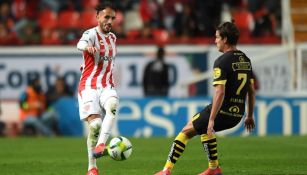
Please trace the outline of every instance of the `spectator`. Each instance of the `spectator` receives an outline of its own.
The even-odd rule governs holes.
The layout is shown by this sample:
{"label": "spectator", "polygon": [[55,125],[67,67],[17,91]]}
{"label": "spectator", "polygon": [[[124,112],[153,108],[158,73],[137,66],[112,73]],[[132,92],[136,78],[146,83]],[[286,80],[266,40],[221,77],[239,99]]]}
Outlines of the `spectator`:
{"label": "spectator", "polygon": [[255,36],[260,37],[258,36],[275,35],[276,33],[275,29],[276,31],[278,21],[277,18],[279,15],[281,7],[280,1],[278,0],[248,0],[248,8],[251,13],[252,13],[255,23],[254,29],[252,33],[254,37]]}
{"label": "spectator", "polygon": [[174,21],[174,25],[175,35],[178,37],[184,37],[182,38],[189,37],[193,37],[197,36],[198,32],[197,21],[196,15],[192,9],[190,4],[183,4],[177,3],[176,6],[176,13]]}
{"label": "spectator", "polygon": [[30,44],[39,44],[40,40],[40,36],[36,30],[35,24],[29,21],[29,22],[26,23],[25,26],[22,27],[20,38],[22,43],[25,44],[29,45]]}
{"label": "spectator", "polygon": [[208,37],[210,36],[214,36],[215,34],[215,27],[220,23],[222,8],[222,0],[208,0],[204,1],[196,1],[195,4],[195,9],[193,10],[196,15],[197,22],[196,20],[197,28],[199,33],[196,35],[200,36],[200,35]]}
{"label": "spectator", "polygon": [[[180,39],[184,42],[194,41],[200,37],[211,37],[215,31],[215,25],[220,22],[221,14],[228,14],[223,12],[222,6],[226,4],[231,8],[230,12],[243,8],[249,10],[253,15],[255,23],[254,27],[253,36],[280,35],[281,21],[281,0],[207,0],[205,1],[197,0],[127,0],[123,1],[119,0],[112,0],[119,7],[119,11],[122,17],[116,16],[117,21],[121,21],[120,23],[113,26],[113,32],[116,33],[121,42],[127,40],[120,40],[123,38],[141,38],[132,41],[136,43],[143,43],[152,37],[149,33],[156,30],[166,30],[171,39]],[[92,8],[94,4],[99,2],[99,0],[92,0],[88,1],[82,0],[55,0],[51,1],[45,0],[15,0],[11,1],[5,0],[0,0],[0,45],[39,44],[50,44],[55,45],[64,44],[75,44],[82,33],[82,29],[77,24],[71,27],[67,27],[67,23],[64,23],[64,27],[57,26],[56,29],[39,29],[36,22],[39,21],[41,12],[47,9],[53,11],[57,17],[64,11],[76,12],[77,14]],[[67,18],[71,21],[76,21],[71,18]],[[253,43],[253,39],[248,42]],[[123,18],[125,20],[118,20]]]}
{"label": "spectator", "polygon": [[29,82],[29,84],[24,93],[22,93],[20,100],[20,119],[22,126],[22,134],[27,135],[43,135],[50,136],[54,134],[52,130],[48,127],[46,123],[48,116],[44,115],[44,114],[46,107],[46,101],[45,96],[42,90],[41,85],[40,79],[38,76]]}
{"label": "spectator", "polygon": [[14,26],[15,20],[15,19],[11,12],[10,8],[10,4],[9,3],[4,1],[5,2],[0,3],[0,22],[6,24],[4,25],[8,27],[8,30],[12,30]]}
{"label": "spectator", "polygon": [[167,96],[168,94],[169,89],[170,85],[169,80],[169,72],[168,74],[169,67],[164,61],[165,52],[163,47],[159,47],[157,53],[157,55],[156,60],[150,62],[145,68],[143,80],[143,85],[144,95],[147,96]]}
{"label": "spectator", "polygon": [[74,94],[73,93],[70,88],[67,84],[64,77],[58,77],[55,82],[55,85],[48,88],[47,92],[46,93],[46,102],[47,110],[44,114],[44,121],[47,126],[55,133],[58,134],[62,134],[59,129],[59,125],[60,125],[59,121],[61,120],[59,115],[59,111],[55,108],[55,106],[60,99],[64,97],[70,97]]}
{"label": "spectator", "polygon": [[47,108],[47,113],[43,116],[49,121],[45,123],[47,123],[49,128],[53,129],[53,131],[59,135],[66,136],[81,136],[83,131],[82,124],[79,119],[78,110],[77,105],[74,105],[77,99],[73,98],[73,93],[71,89],[66,82],[64,77],[57,77],[54,86],[50,86],[46,94]]}
{"label": "spectator", "polygon": [[1,22],[0,25],[0,45],[7,45],[14,44],[18,44],[18,42],[19,42],[17,38],[14,34],[15,33],[10,32],[9,29],[6,25],[6,24]]}
{"label": "spectator", "polygon": [[64,77],[58,77],[56,80],[55,85],[48,88],[47,92],[46,93],[46,98],[47,108],[51,107],[59,98],[66,96],[72,96],[73,94],[73,93],[70,88],[67,84]]}

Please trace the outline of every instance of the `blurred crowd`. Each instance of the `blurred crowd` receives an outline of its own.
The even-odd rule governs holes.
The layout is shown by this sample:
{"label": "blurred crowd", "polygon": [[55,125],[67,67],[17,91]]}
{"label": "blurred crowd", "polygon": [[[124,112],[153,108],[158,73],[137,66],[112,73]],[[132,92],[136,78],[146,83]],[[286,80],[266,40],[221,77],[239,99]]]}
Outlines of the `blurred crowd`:
{"label": "blurred crowd", "polygon": [[[279,38],[280,34],[281,18],[281,0],[112,0],[116,5],[118,9],[116,18],[117,18],[113,31],[117,34],[120,42],[131,41],[137,43],[143,41],[152,41],[152,39],[167,42],[172,40],[185,42],[191,39],[197,39],[210,38],[214,37],[215,27],[222,21],[234,19],[240,29],[242,38],[258,37],[275,37]],[[97,25],[94,8],[100,0],[0,0],[0,45],[48,45],[75,44],[85,30]]]}
{"label": "blurred crowd", "polygon": [[[77,102],[74,96],[74,89],[66,83],[65,77],[57,76],[53,86],[52,84],[44,90],[41,80],[40,75],[36,75],[28,80],[28,84],[24,91],[20,95],[18,99],[19,107],[19,116],[17,121],[7,122],[0,120],[0,136],[8,136],[12,137],[21,135],[24,136],[73,136],[83,136],[83,127],[79,118],[79,114]],[[0,117],[1,115],[1,105],[0,107]]]}

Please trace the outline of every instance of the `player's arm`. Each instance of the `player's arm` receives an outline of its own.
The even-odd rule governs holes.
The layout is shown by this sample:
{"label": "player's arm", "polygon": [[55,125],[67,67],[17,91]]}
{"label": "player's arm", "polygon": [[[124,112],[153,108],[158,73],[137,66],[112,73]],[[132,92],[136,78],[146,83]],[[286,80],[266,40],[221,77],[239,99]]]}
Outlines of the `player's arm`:
{"label": "player's arm", "polygon": [[252,79],[250,84],[249,82],[248,88],[247,99],[247,115],[245,119],[244,125],[247,131],[250,132],[255,128],[254,118],[253,117],[253,113],[255,101],[255,91],[253,81]]}
{"label": "player's arm", "polygon": [[77,44],[77,49],[81,51],[86,51],[90,53],[91,54],[93,54],[97,52],[98,50],[97,48],[92,45],[94,45],[93,42],[95,38],[94,39],[94,34],[89,30],[88,30],[84,32],[81,38]]}
{"label": "player's arm", "polygon": [[217,114],[222,105],[225,94],[225,85],[223,84],[216,84],[214,87],[214,94],[212,103],[212,107],[209,120],[207,131],[207,133],[209,136],[214,132],[213,128],[214,126],[214,122]]}

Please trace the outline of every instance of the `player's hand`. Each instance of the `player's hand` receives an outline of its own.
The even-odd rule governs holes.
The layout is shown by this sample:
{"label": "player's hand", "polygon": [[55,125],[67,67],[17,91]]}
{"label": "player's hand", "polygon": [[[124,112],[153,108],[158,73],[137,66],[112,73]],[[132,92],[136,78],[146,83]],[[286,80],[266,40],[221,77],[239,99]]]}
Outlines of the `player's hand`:
{"label": "player's hand", "polygon": [[98,49],[95,47],[90,46],[86,47],[87,52],[91,54],[92,55],[94,55],[97,51],[98,53]]}
{"label": "player's hand", "polygon": [[214,120],[209,120],[208,126],[207,129],[207,134],[210,138],[214,133],[215,131],[214,130]]}
{"label": "player's hand", "polygon": [[253,117],[246,117],[244,122],[244,126],[248,132],[252,132],[255,127],[255,123]]}

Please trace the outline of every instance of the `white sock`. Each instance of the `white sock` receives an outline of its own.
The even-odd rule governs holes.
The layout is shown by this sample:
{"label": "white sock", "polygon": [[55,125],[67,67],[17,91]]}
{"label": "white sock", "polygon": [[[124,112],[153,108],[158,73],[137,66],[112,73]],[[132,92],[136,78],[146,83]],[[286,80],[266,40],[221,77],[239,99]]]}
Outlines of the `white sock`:
{"label": "white sock", "polygon": [[115,120],[115,119],[116,118],[111,115],[106,114],[103,120],[101,127],[99,136],[98,140],[97,145],[102,144],[106,144],[107,141],[110,135],[111,129]]}
{"label": "white sock", "polygon": [[96,159],[93,156],[93,150],[95,147],[97,143],[98,137],[100,130],[102,121],[101,118],[96,118],[89,122],[89,131],[87,140],[88,158],[88,170],[93,169],[91,168],[97,167],[96,163]]}
{"label": "white sock", "polygon": [[102,144],[106,144],[107,141],[110,135],[113,124],[115,120],[115,117],[118,104],[118,99],[114,97],[110,97],[106,102],[105,101],[104,108],[106,112],[105,116],[102,123],[98,140],[97,145]]}

